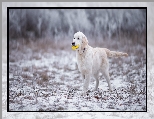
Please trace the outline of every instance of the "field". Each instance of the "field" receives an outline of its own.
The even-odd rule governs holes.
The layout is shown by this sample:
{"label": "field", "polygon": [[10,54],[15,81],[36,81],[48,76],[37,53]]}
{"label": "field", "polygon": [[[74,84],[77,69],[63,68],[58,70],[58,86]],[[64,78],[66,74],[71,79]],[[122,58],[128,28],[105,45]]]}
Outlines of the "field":
{"label": "field", "polygon": [[[154,108],[154,54],[153,56],[154,48],[154,15],[153,17],[154,9],[154,2],[91,2],[64,2],[66,3],[58,2],[53,3],[51,2],[2,2],[2,73],[2,118],[5,119],[80,119],[146,119],[153,119],[154,115],[153,106]],[[102,43],[89,41],[89,44],[94,47],[105,47],[114,50],[123,51],[129,54],[129,58],[122,58],[118,59],[114,58],[110,59],[110,73],[112,86],[116,89],[124,87],[125,88],[129,87],[135,83],[130,82],[133,80],[141,86],[134,89],[142,90],[146,85],[147,80],[147,99],[145,94],[141,95],[143,100],[140,104],[136,103],[137,96],[132,94],[132,103],[128,104],[127,109],[128,110],[132,107],[142,110],[147,106],[147,112],[142,113],[138,112],[67,112],[7,112],[8,107],[9,105],[10,110],[54,110],[59,106],[53,108],[52,100],[59,97],[57,95],[51,97],[51,91],[47,90],[42,91],[44,93],[50,94],[45,99],[45,95],[42,95],[41,88],[46,86],[38,86],[38,84],[31,84],[33,77],[27,78],[29,77],[22,78],[24,73],[28,76],[31,76],[27,73],[33,74],[34,79],[41,79],[41,74],[38,72],[36,77],[33,71],[39,71],[33,66],[43,67],[39,70],[45,70],[42,65],[50,64],[52,65],[47,65],[47,70],[52,69],[56,69],[57,72],[63,69],[63,74],[57,74],[53,72],[49,72],[48,80],[47,84],[49,85],[49,81],[57,81],[57,77],[60,81],[60,76],[69,72],[69,76],[75,77],[73,72],[69,70],[65,71],[63,66],[74,68],[80,84],[76,84],[73,78],[69,83],[66,76],[64,83],[67,85],[58,84],[59,85],[52,85],[54,89],[61,86],[67,90],[67,91],[72,89],[65,86],[68,85],[73,88],[75,93],[72,99],[66,99],[73,101],[74,97],[80,97],[74,101],[81,100],[83,101],[78,104],[91,102],[81,96],[77,95],[81,90],[83,82],[80,78],[80,74],[76,68],[75,59],[75,52],[71,50],[70,46],[73,34],[76,32],[71,29],[83,31],[90,41],[91,36],[95,35],[102,39],[101,35],[105,36],[113,33],[116,31],[115,26],[121,26],[126,29],[126,33],[132,25],[132,33],[134,33],[134,29],[143,28],[139,21],[144,21],[147,30],[147,55],[145,46],[146,42],[143,44],[139,42],[142,36],[138,35],[138,39],[136,43],[129,44],[129,42],[124,43],[120,42],[120,46],[118,42],[109,41],[103,40]],[[52,30],[49,33],[56,31],[56,29],[61,27],[60,23],[69,20],[68,24],[64,24],[64,28],[67,28],[66,26],[70,26],[70,32],[66,35],[69,41],[63,46],[55,45],[51,42],[44,45],[39,43],[24,43],[29,39],[23,38],[23,43],[19,42],[15,42],[18,40],[11,41],[9,46],[7,39],[7,7],[65,7],[63,6],[82,7],[132,7],[147,7],[147,19],[143,20],[140,13],[134,12],[127,12],[125,15],[124,12],[119,13],[114,10],[118,15],[115,19],[116,13],[115,15],[110,12],[101,14],[105,17],[101,20],[96,17],[97,13],[91,18],[97,18],[95,22],[89,22],[80,19],[79,17],[88,18],[85,14],[76,15],[71,9],[72,15],[67,13],[65,17],[57,18],[55,13],[53,18],[52,14],[43,12],[42,19],[43,25],[49,29],[47,30],[43,28],[43,33],[48,33],[48,30]],[[35,34],[26,31],[27,22],[25,21],[29,20],[33,29],[37,33],[39,33],[41,29],[38,24],[39,12],[35,15],[32,11],[28,18],[18,12],[11,20],[13,27],[10,27],[12,30],[10,35],[20,35],[22,38],[22,34],[27,35],[27,34],[35,38]],[[92,105],[102,104],[103,109],[98,106],[101,110],[112,110],[121,111],[123,108],[117,104],[114,109],[108,107],[104,104],[109,104],[109,100],[96,102],[96,97],[91,98]],[[99,89],[103,92],[108,90],[107,84],[102,75],[100,82]],[[63,56],[67,59],[71,58],[71,60],[66,62],[61,67],[59,64],[60,60],[64,59]],[[39,88],[39,92],[40,96],[34,96],[35,91],[32,87],[33,85]],[[90,83],[90,92],[91,96],[94,92],[91,91],[93,88],[95,81],[92,79]],[[67,106],[75,103],[70,102],[66,104],[63,104],[64,110],[72,110]],[[16,80],[16,78],[23,80],[27,86],[22,87],[20,80]],[[126,75],[123,69],[125,64],[127,64],[127,70]],[[61,69],[57,68],[52,62],[58,62],[57,66],[63,68]],[[128,23],[123,23],[124,19],[128,17]],[[138,22],[140,26],[138,28],[133,24]],[[64,38],[63,33],[58,35],[59,38]],[[33,96],[28,95],[28,88],[32,90],[29,90]],[[132,70],[141,73],[139,74],[134,74]],[[128,100],[121,100],[123,105]],[[56,78],[50,77],[50,74],[54,74]],[[10,91],[10,102],[7,96],[9,95],[8,91]],[[106,29],[103,32],[102,29],[104,24]],[[15,95],[17,94],[21,94],[19,89],[22,89],[22,95]],[[76,85],[80,85],[78,89],[74,88]],[[105,26],[111,24],[110,29]],[[33,98],[31,99],[26,98],[26,95]],[[137,78],[130,77],[126,78],[126,77],[131,75]],[[116,67],[112,68],[114,64],[118,65]],[[114,70],[115,74],[111,74],[112,70]],[[9,54],[7,48],[9,47],[10,49]],[[140,79],[146,82],[141,83]],[[49,34],[51,38],[54,34]],[[53,36],[50,40],[55,40]],[[118,76],[122,76],[125,80],[124,80]],[[116,107],[120,107],[120,110],[116,109]],[[92,23],[96,26],[95,30]],[[59,105],[56,101],[54,104]],[[102,21],[102,25],[98,22]],[[10,58],[6,58],[8,54]],[[50,61],[48,62],[42,62],[40,61]],[[27,66],[27,70],[23,68]],[[9,90],[8,84],[10,84],[10,88]],[[51,59],[55,57],[58,59]],[[50,105],[48,104],[51,99]],[[62,102],[60,99],[59,104]],[[95,31],[95,34],[91,33]],[[69,65],[73,62],[73,65]],[[147,64],[147,70],[145,68]],[[118,81],[120,85],[117,85]],[[59,91],[59,88],[55,89]],[[106,97],[104,94],[102,97]],[[146,100],[148,104],[145,104]],[[83,106],[79,106],[83,109]],[[72,109],[76,110],[76,107]],[[142,70],[143,72],[143,78],[142,75]],[[117,102],[120,101],[118,98]],[[111,102],[115,102],[117,101],[110,101]],[[60,30],[65,31],[65,29]],[[32,65],[34,69],[32,70]],[[37,20],[35,21],[36,16]],[[114,17],[110,16],[114,15]],[[18,19],[22,18],[22,20]],[[54,18],[54,20],[50,19]],[[49,101],[45,100],[49,99]]]}
{"label": "field", "polygon": [[105,47],[112,50],[127,52],[129,56],[121,58],[109,58],[110,67],[109,71],[111,79],[111,84],[113,88],[113,92],[109,92],[107,83],[103,76],[100,73],[100,82],[98,91],[92,91],[95,85],[95,81],[93,78],[91,79],[89,89],[86,96],[82,96],[81,94],[83,82],[77,67],[76,62],[75,51],[71,51],[71,40],[69,41],[58,43],[48,40],[41,40],[34,41],[25,39],[11,40],[9,42],[9,110],[12,111],[146,111],[146,55],[146,40],[135,37],[132,41],[128,38],[125,37],[117,39],[103,39],[103,42],[99,41],[95,42],[89,39],[89,45],[96,47]]}

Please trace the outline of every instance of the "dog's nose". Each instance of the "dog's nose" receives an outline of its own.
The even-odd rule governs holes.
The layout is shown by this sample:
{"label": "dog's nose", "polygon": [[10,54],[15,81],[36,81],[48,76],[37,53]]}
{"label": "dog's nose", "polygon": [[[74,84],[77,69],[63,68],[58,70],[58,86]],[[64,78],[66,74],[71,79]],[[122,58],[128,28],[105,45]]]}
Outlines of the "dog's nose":
{"label": "dog's nose", "polygon": [[73,47],[75,44],[75,42],[72,42]]}

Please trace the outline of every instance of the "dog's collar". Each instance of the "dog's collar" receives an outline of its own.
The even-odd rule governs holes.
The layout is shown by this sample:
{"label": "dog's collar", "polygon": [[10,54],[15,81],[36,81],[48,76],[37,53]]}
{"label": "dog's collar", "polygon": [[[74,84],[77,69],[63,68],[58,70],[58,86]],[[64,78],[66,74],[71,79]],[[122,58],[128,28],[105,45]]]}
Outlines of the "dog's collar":
{"label": "dog's collar", "polygon": [[78,51],[81,56],[84,52],[85,52],[87,48],[83,48],[82,52],[79,52],[79,49]]}
{"label": "dog's collar", "polygon": [[83,52],[85,52],[86,48],[85,49],[84,47]]}

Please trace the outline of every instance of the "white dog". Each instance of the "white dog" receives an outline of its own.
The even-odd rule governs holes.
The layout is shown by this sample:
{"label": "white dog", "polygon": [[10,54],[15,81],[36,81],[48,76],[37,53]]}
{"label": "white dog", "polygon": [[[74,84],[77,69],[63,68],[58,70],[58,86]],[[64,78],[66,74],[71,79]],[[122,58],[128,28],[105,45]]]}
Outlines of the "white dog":
{"label": "white dog", "polygon": [[112,91],[111,84],[110,85],[109,69],[109,65],[107,56],[108,57],[112,57],[129,56],[127,55],[129,54],[120,52],[112,51],[111,51],[105,48],[94,48],[88,45],[88,41],[86,36],[81,32],[80,31],[74,34],[74,38],[72,44],[72,46],[79,46],[76,49],[76,55],[78,68],[82,75],[83,80],[84,79],[83,91],[84,95],[88,89],[89,83],[91,76],[93,76],[96,80],[96,85],[94,90],[97,90],[99,83],[98,75],[100,71],[103,74],[107,81],[109,88],[110,91]]}

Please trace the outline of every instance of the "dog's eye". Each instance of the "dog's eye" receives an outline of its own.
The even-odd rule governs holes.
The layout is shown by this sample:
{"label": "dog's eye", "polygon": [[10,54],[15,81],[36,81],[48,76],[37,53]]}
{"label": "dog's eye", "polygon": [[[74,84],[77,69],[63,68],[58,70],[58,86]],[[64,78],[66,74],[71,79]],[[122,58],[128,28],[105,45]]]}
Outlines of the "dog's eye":
{"label": "dog's eye", "polygon": [[74,39],[75,39],[75,38],[74,37]]}
{"label": "dog's eye", "polygon": [[78,39],[79,41],[79,38]]}

